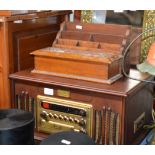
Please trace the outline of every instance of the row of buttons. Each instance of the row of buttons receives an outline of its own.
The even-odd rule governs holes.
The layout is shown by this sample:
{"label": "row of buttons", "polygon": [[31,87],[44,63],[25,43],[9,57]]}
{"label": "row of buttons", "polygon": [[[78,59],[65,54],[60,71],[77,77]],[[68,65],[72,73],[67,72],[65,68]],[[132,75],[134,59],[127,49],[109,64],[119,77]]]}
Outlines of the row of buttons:
{"label": "row of buttons", "polygon": [[57,119],[58,119],[73,122],[71,123],[76,123],[80,125],[81,126],[85,126],[86,124],[86,120],[83,119],[83,118],[79,120],[79,119],[66,116],[60,115],[49,113],[49,115],[46,111],[42,111],[40,114],[40,117],[46,120],[47,121],[48,121],[48,117],[54,119],[52,118]]}

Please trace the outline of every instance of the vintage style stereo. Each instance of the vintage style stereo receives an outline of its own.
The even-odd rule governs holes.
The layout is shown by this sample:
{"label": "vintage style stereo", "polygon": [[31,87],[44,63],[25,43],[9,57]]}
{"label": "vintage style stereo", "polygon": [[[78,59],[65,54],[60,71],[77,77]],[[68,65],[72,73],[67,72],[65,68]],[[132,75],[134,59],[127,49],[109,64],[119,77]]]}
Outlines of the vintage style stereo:
{"label": "vintage style stereo", "polygon": [[[34,112],[35,118],[37,118],[35,130],[35,139],[41,140],[49,135],[45,133],[51,133],[67,130],[72,130],[84,132],[92,137],[97,144],[136,144],[140,143],[147,133],[147,130],[143,129],[143,125],[151,123],[151,113],[153,100],[152,91],[153,93],[152,85],[137,82],[124,78],[119,80],[113,84],[109,85],[83,81],[81,80],[74,80],[52,76],[36,74],[33,73],[29,70],[25,71],[22,71],[11,75],[14,90],[12,102],[13,101],[12,107],[26,110]],[[133,76],[145,79],[152,79],[152,77],[145,75],[133,70],[132,69],[130,75]],[[51,94],[47,94],[46,88]]]}
{"label": "vintage style stereo", "polygon": [[93,114],[93,110],[92,105],[83,103],[81,102],[77,102],[66,100],[56,98],[52,97],[42,96],[38,95],[37,98],[37,121],[38,131],[49,133],[54,133],[58,132],[71,130],[88,134],[90,136],[92,136],[92,124],[93,118],[92,120]]}

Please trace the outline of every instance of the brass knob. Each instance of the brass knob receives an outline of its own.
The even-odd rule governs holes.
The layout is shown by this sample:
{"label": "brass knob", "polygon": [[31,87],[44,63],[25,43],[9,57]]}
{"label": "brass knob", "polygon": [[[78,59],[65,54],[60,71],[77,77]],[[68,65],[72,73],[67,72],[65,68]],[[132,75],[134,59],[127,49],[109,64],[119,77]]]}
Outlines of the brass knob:
{"label": "brass knob", "polygon": [[67,121],[69,121],[69,118],[66,116],[64,116],[64,120]]}
{"label": "brass knob", "polygon": [[76,118],[74,120],[75,123],[79,124],[80,121]]}
{"label": "brass knob", "polygon": [[71,117],[69,117],[69,121],[72,122],[74,122],[74,119]]}
{"label": "brass knob", "polygon": [[54,118],[57,119],[60,117],[56,114],[54,114]]}
{"label": "brass knob", "polygon": [[48,117],[48,113],[45,111],[43,111],[40,113],[40,117],[45,120],[47,121]]}
{"label": "brass knob", "polygon": [[81,126],[85,126],[86,124],[86,120],[82,119],[79,121],[79,125]]}
{"label": "brass knob", "polygon": [[52,118],[55,116],[51,113],[49,113],[49,117]]}
{"label": "brass knob", "polygon": [[59,119],[63,120],[65,118],[61,115],[59,115]]}

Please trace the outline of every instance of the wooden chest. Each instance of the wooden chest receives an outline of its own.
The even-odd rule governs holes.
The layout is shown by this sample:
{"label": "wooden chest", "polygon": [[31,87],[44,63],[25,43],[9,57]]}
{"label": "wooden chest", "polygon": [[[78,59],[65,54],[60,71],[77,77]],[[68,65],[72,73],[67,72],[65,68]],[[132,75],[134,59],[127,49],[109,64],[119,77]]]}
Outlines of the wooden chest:
{"label": "wooden chest", "polygon": [[81,24],[83,23],[78,24],[74,23],[64,22],[61,26],[60,30],[57,35],[55,40],[53,43],[52,47],[50,47],[32,52],[34,56],[34,61],[35,65],[33,73],[39,73],[59,76],[64,77],[68,77],[76,79],[79,79],[104,83],[110,83],[110,84],[118,79],[122,76],[121,71],[121,62],[123,51],[126,45],[129,38],[130,31],[130,27],[128,26],[109,24]]}

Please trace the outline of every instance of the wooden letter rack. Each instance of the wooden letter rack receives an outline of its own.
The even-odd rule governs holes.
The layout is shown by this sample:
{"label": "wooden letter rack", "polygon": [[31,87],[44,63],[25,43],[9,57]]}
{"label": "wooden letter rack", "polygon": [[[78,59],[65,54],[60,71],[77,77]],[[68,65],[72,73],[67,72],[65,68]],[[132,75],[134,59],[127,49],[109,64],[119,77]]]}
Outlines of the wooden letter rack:
{"label": "wooden letter rack", "polygon": [[[53,75],[72,78],[77,79],[111,84],[113,82],[117,80],[122,76],[121,72],[121,65],[122,55],[125,47],[128,41],[129,36],[130,32],[130,26],[125,25],[105,24],[87,24],[82,23],[78,24],[77,23],[63,22],[60,29],[52,46],[50,47],[32,52],[32,55],[34,55],[35,67],[32,72],[37,73]],[[127,61],[128,65],[130,63]]]}

